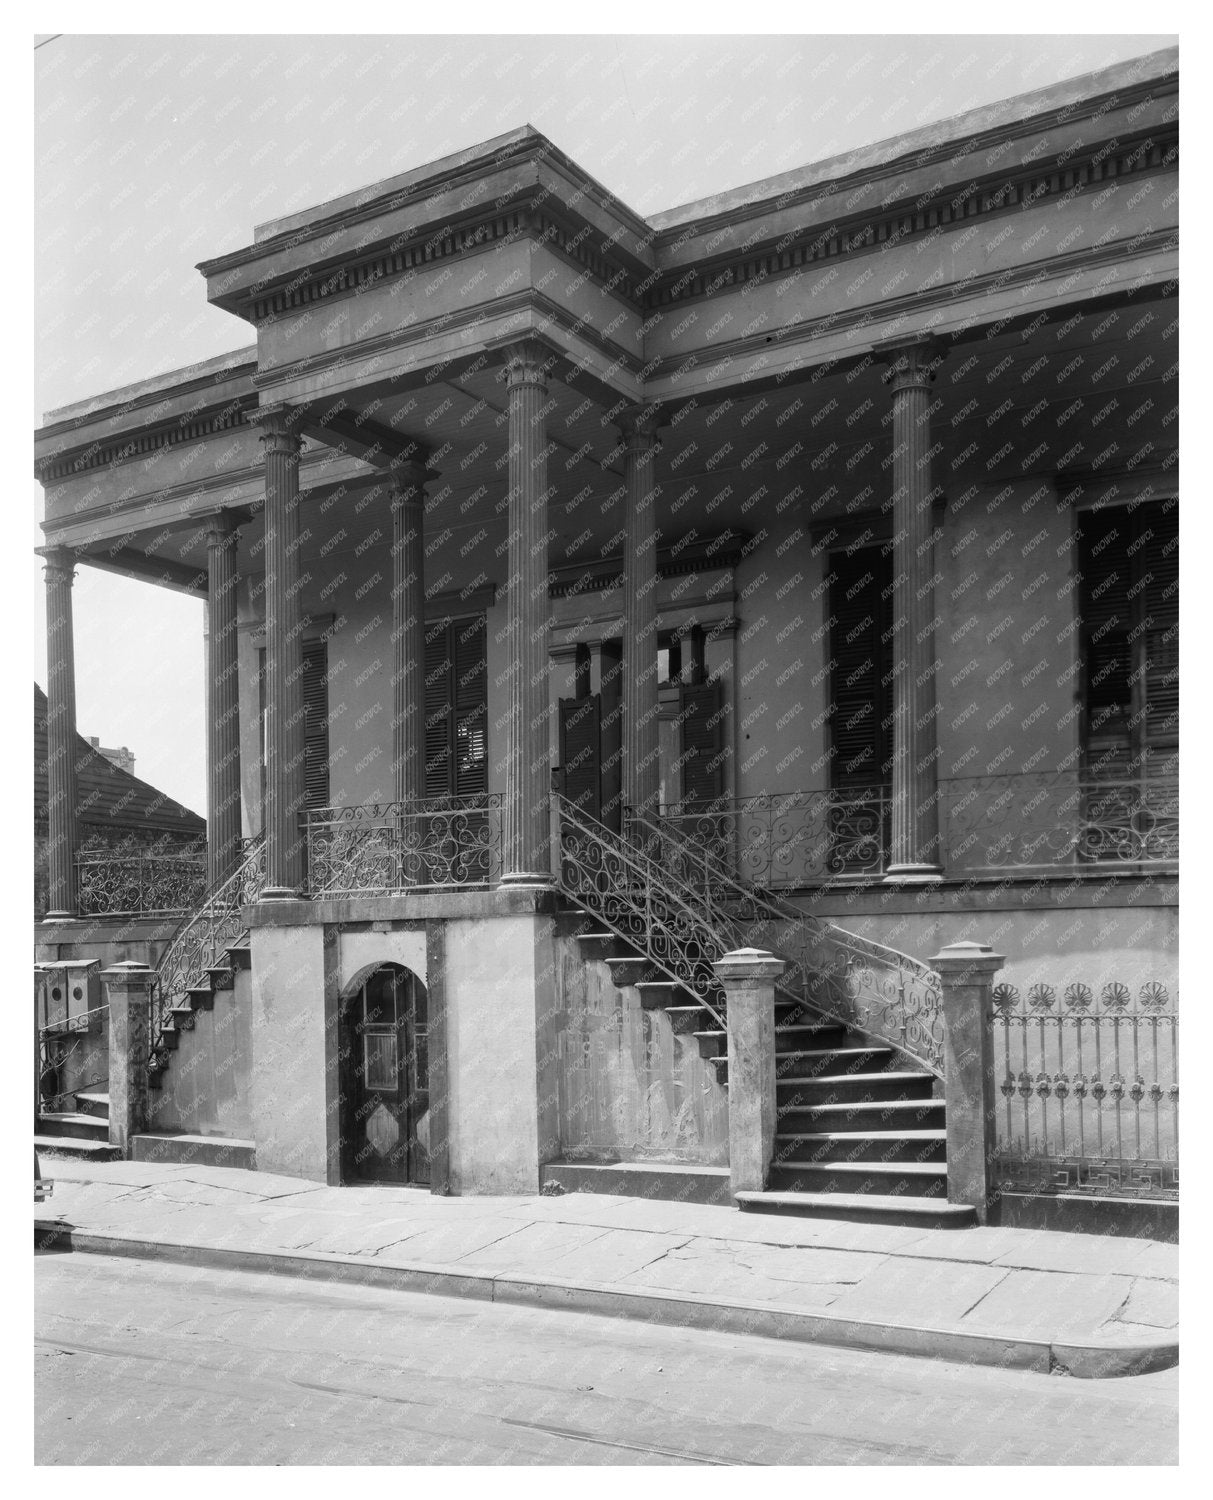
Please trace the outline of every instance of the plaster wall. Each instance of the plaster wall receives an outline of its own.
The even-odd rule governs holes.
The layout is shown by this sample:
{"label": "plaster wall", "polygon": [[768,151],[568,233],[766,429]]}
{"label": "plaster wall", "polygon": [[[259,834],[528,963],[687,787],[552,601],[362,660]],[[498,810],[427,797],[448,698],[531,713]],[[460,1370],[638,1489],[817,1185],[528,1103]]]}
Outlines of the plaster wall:
{"label": "plaster wall", "polygon": [[559,1137],[557,1083],[557,1015],[551,918],[521,915],[450,920],[445,927],[450,1166],[451,1189],[457,1193],[537,1193],[540,1163],[557,1155]]}
{"label": "plaster wall", "polygon": [[250,1097],[252,1066],[251,1018],[253,981],[250,971],[237,970],[233,990],[215,992],[212,1009],[195,1011],[193,1029],[182,1033],[177,1050],[171,1054],[169,1067],[162,1075],[161,1089],[149,1090],[149,1128],[241,1139],[253,1139],[253,1121]]}
{"label": "plaster wall", "polygon": [[326,983],[324,927],[315,924],[289,927],[254,926],[250,935],[253,980],[250,1031],[253,1062],[249,1090],[252,1135],[256,1142],[258,1169],[321,1181],[336,1181],[337,1113],[328,1106],[336,1097],[336,1024]]}
{"label": "plaster wall", "polygon": [[695,1038],[675,1035],[665,1011],[643,1011],[635,987],[616,988],[605,962],[583,958],[570,922],[560,923],[556,942],[559,1042],[560,1152],[564,1159],[687,1162],[721,1165],[728,1163],[728,1097],[710,1062],[700,1057]]}
{"label": "plaster wall", "polygon": [[426,936],[424,922],[408,927],[385,923],[358,930],[337,929],[335,935],[336,950],[335,969],[339,991],[344,992],[358,976],[372,966],[395,963],[407,968],[426,984],[427,980],[426,953]]}

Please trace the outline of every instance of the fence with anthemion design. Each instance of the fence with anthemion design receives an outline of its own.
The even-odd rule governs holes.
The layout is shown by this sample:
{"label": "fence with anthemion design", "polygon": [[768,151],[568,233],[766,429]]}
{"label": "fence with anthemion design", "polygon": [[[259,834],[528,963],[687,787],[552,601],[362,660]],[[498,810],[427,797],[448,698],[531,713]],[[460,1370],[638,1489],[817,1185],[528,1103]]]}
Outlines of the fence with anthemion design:
{"label": "fence with anthemion design", "polygon": [[1123,1197],[1175,1198],[1178,1194],[1178,993],[1154,980],[1134,989],[1115,979],[1100,985],[1072,982],[1060,990],[1047,983],[1035,983],[1023,991],[1007,982],[995,986],[993,1019],[997,1105],[996,1185],[1008,1191],[1071,1192]]}

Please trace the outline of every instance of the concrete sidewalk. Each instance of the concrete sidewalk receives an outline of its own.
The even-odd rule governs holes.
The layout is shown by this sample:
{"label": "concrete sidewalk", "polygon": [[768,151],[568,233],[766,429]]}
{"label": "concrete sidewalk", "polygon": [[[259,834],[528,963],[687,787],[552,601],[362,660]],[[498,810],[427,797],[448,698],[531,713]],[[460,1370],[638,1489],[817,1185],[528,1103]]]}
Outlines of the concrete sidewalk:
{"label": "concrete sidewalk", "polygon": [[1092,1377],[1123,1375],[1164,1368],[1178,1360],[1177,1246],[1148,1241],[1002,1228],[940,1231],[750,1214],[725,1208],[589,1194],[554,1197],[439,1197],[411,1188],[337,1188],[237,1169],[128,1162],[88,1163],[50,1157],[43,1170],[55,1180],[54,1196],[35,1210],[35,1244],[100,1253],[140,1256],[589,1311],[661,1322]]}

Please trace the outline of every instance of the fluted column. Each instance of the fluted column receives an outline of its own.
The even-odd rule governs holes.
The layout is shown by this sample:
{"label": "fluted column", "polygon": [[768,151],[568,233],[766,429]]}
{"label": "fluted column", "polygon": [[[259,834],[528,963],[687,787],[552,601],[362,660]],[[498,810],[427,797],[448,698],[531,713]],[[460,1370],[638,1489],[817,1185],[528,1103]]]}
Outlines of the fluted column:
{"label": "fluted column", "polygon": [[77,895],[76,858],[78,839],[78,799],[76,765],[76,710],[72,592],[74,573],[73,558],[66,548],[48,548],[41,553],[45,560],[47,631],[49,897],[46,920],[61,920],[76,915]]}
{"label": "fluted column", "polygon": [[238,865],[241,847],[240,738],[237,641],[237,553],[238,533],[234,516],[221,512],[210,519],[207,531],[208,565],[208,623],[207,834],[208,886],[226,879]]}
{"label": "fluted column", "polygon": [[940,879],[936,754],[934,610],[929,385],[940,354],[929,341],[921,341],[886,350],[890,368],[886,373],[893,397],[894,657],[893,667],[894,729],[890,854],[885,878],[896,883],[929,883]]}
{"label": "fluted column", "polygon": [[546,394],[542,347],[529,339],[505,348],[509,422],[508,515],[508,653],[510,676],[510,701],[504,818],[503,881],[547,886],[551,881],[549,800],[550,780],[549,609],[548,582],[546,418],[543,408]]}
{"label": "fluted column", "polygon": [[424,669],[424,485],[428,472],[421,461],[407,463],[395,472],[392,501],[393,535],[392,637],[393,645],[392,699],[393,703],[392,736],[395,799],[401,803],[425,796]]}
{"label": "fluted column", "polygon": [[656,504],[659,492],[655,477],[657,413],[651,408],[639,408],[629,412],[619,424],[623,435],[626,494],[626,533],[623,588],[624,629],[623,634],[624,799],[627,806],[649,815],[656,814],[660,783],[659,716],[657,673],[657,547]]}
{"label": "fluted column", "polygon": [[265,507],[266,709],[266,803],[264,821],[266,848],[266,881],[260,900],[288,899],[299,895],[304,874],[299,819],[305,800],[305,726],[302,687],[302,614],[300,596],[298,475],[301,440],[293,425],[293,412],[286,406],[264,407],[250,419],[258,426],[265,453]]}

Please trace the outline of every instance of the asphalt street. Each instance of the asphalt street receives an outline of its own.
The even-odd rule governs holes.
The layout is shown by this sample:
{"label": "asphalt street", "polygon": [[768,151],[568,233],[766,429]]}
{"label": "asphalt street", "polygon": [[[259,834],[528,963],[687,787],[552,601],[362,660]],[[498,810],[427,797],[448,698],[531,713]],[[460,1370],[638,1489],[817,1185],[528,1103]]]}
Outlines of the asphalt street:
{"label": "asphalt street", "polygon": [[1176,1462],[1177,1369],[1126,1379],[1090,1381],[645,1324],[598,1316],[76,1253],[39,1255],[36,1268],[36,1463],[43,1464],[595,1464],[919,1464],[1171,1464]]}

